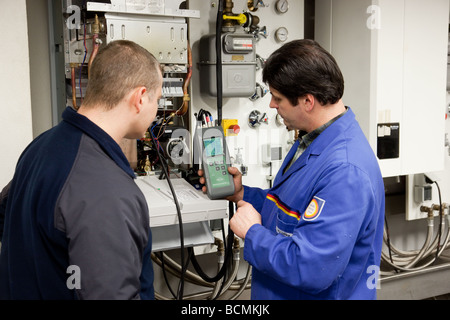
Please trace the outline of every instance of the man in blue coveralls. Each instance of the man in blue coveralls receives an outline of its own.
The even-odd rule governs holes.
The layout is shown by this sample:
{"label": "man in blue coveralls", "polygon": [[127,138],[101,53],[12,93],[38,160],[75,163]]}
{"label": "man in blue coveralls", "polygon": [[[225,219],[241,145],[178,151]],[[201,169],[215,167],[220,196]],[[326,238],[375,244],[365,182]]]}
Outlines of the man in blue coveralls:
{"label": "man in blue coveralls", "polygon": [[342,100],[344,89],[344,79],[335,59],[317,43],[311,40],[297,40],[286,44],[272,54],[266,63],[263,72],[263,81],[269,85],[272,96],[270,107],[276,109],[289,130],[298,130],[301,134],[284,161],[271,189],[265,190],[242,185],[242,176],[236,168],[228,169],[234,177],[236,193],[227,199],[237,204],[237,210],[229,224],[236,235],[245,240],[244,257],[253,268],[251,299],[376,299],[376,279],[378,274],[382,245],[384,213],[384,185],[377,160],[350,107],[346,107]]}

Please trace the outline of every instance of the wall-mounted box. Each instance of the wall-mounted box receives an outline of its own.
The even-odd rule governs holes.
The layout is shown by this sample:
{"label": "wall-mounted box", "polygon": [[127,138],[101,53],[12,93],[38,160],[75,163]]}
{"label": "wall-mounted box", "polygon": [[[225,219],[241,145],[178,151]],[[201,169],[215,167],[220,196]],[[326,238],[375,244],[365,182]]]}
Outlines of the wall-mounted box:
{"label": "wall-mounted box", "polygon": [[[256,87],[256,53],[254,36],[250,34],[232,33],[227,33],[222,35],[221,43],[222,45],[222,79],[223,97],[250,97],[255,93]],[[216,35],[208,35],[200,38],[200,64],[199,62],[200,73],[201,89],[202,93],[212,96],[217,96],[216,61]]]}
{"label": "wall-mounted box", "polygon": [[444,151],[448,37],[449,15],[449,0],[439,0],[428,2],[420,0],[316,0],[316,40],[335,57],[344,75],[346,87],[344,97],[344,103],[352,108],[375,153],[379,155],[380,140],[378,134],[380,125],[387,123],[399,123],[398,140],[399,145],[398,157],[388,157],[378,160],[384,177],[444,170]]}

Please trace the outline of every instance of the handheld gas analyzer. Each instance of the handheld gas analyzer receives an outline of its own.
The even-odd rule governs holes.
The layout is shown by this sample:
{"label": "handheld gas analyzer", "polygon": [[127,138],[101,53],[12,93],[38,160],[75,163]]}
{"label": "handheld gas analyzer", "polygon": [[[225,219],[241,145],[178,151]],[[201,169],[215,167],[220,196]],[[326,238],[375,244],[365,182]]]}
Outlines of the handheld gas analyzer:
{"label": "handheld gas analyzer", "polygon": [[212,200],[219,199],[223,199],[228,196],[233,195],[235,190],[234,186],[233,177],[229,174],[228,169],[231,162],[223,130],[221,126],[216,126],[212,127],[198,127],[195,134],[195,142],[199,163],[204,172],[205,184],[207,188],[207,195]]}

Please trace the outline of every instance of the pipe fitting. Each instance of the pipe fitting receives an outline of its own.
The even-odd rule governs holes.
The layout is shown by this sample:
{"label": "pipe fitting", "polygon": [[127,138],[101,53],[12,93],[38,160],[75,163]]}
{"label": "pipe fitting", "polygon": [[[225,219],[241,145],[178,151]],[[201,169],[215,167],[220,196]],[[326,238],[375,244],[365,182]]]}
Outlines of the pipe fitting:
{"label": "pipe fitting", "polygon": [[224,253],[224,245],[223,241],[217,238],[215,238],[215,240],[214,244],[218,247],[217,249],[219,256],[220,254],[223,255]]}
{"label": "pipe fitting", "polygon": [[443,203],[442,206],[435,204],[433,204],[432,208],[434,209],[432,210],[439,211],[439,214],[443,216],[445,213],[445,209],[449,206],[445,203]]}
{"label": "pipe fitting", "polygon": [[428,218],[431,219],[433,218],[433,208],[431,207],[425,206],[421,206],[420,208],[420,212],[424,212],[428,214]]}
{"label": "pipe fitting", "polygon": [[233,246],[234,248],[239,249],[240,249],[240,242],[239,238],[235,237],[234,236]]}
{"label": "pipe fitting", "polygon": [[95,21],[92,25],[92,32],[93,34],[97,34],[97,36],[100,32],[100,25],[98,16],[96,13],[95,17]]}
{"label": "pipe fitting", "polygon": [[234,237],[233,246],[233,260],[235,261],[239,261],[240,259],[240,242],[238,238],[236,237]]}

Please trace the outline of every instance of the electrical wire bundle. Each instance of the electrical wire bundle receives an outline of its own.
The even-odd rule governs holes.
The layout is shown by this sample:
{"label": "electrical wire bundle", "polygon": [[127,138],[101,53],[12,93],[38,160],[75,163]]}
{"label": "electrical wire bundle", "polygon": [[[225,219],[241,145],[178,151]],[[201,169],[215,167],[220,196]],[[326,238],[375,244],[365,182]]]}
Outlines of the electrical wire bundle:
{"label": "electrical wire bundle", "polygon": [[[402,271],[406,272],[411,271],[415,271],[423,269],[438,261],[439,258],[450,259],[450,256],[443,255],[443,251],[450,248],[450,216],[444,214],[444,210],[448,209],[448,205],[442,202],[440,188],[436,181],[427,180],[428,183],[436,183],[439,194],[439,205],[433,205],[429,207],[422,206],[420,211],[428,213],[427,224],[427,231],[426,238],[420,250],[405,251],[393,246],[390,240],[389,229],[386,218],[385,218],[384,241],[389,253],[382,252],[382,261],[392,267],[396,273]],[[434,234],[434,211],[439,211],[439,226],[435,236]],[[381,275],[391,275],[392,272],[381,271]],[[442,244],[441,241],[445,231],[447,233]]]}

